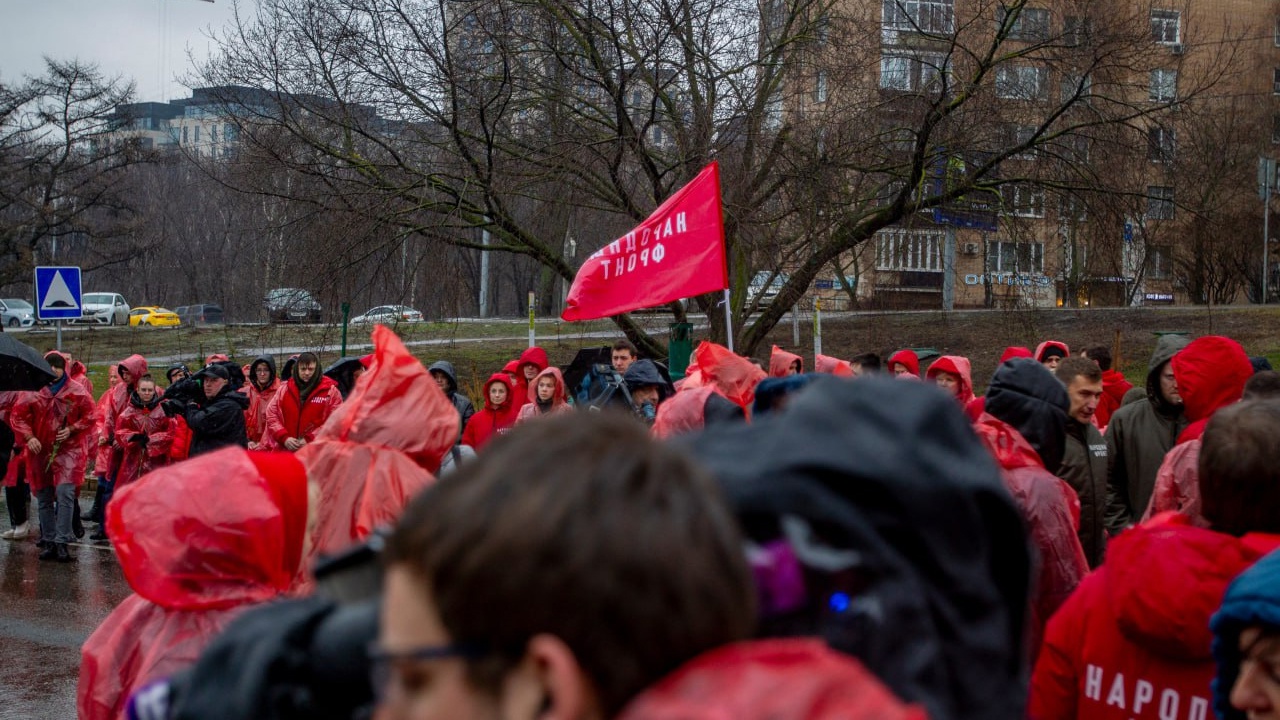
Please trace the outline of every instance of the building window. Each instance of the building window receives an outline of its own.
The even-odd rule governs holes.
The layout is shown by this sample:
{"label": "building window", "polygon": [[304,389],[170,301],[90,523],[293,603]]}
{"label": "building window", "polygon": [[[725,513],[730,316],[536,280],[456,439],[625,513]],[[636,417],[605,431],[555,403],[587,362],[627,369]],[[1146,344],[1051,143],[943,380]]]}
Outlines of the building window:
{"label": "building window", "polygon": [[1064,22],[1063,43],[1069,47],[1078,47],[1087,45],[1092,35],[1092,23],[1088,18],[1077,16],[1066,16]]}
{"label": "building window", "polygon": [[1083,222],[1087,221],[1088,213],[1088,209],[1086,204],[1082,198],[1071,195],[1065,195],[1060,197],[1058,210],[1060,220],[1064,221],[1079,222]]}
{"label": "building window", "polygon": [[1280,114],[1276,115],[1273,115],[1273,124],[1271,140],[1274,143],[1280,144]]}
{"label": "building window", "polygon": [[1150,23],[1153,41],[1162,44],[1175,44],[1179,42],[1180,32],[1180,12],[1176,10],[1152,9],[1150,15]]}
{"label": "building window", "polygon": [[1171,163],[1174,158],[1176,140],[1174,131],[1160,126],[1154,126],[1148,129],[1148,159],[1153,162],[1164,163]]}
{"label": "building window", "polygon": [[236,130],[234,126],[230,124],[223,125],[223,138],[225,142],[230,142],[236,139]]}
{"label": "building window", "polygon": [[185,145],[189,143],[189,127],[184,125],[182,128],[182,144]]}
{"label": "building window", "polygon": [[1033,273],[1042,274],[1044,270],[1044,243],[998,241],[988,243],[987,260],[987,273],[1013,273],[1028,274]]}
{"label": "building window", "polygon": [[1010,147],[1020,147],[1029,145],[1009,157],[1022,160],[1035,160],[1038,155],[1038,148],[1030,144],[1038,128],[1034,126],[1011,125],[1006,127],[1007,142]]}
{"label": "building window", "polygon": [[[1031,41],[1046,41],[1049,36],[1050,15],[1048,9],[1025,7],[1025,5],[1012,21],[1007,37],[1014,40]],[[998,27],[1003,28],[1008,20],[1009,10],[1000,6],[997,10],[997,21]]]}
{"label": "building window", "polygon": [[1280,47],[1280,17],[1277,17],[1275,22],[1274,35],[1274,44],[1276,47]]}
{"label": "building window", "polygon": [[954,32],[954,0],[884,0],[882,25],[885,29],[930,34],[949,35]]}
{"label": "building window", "polygon": [[1067,73],[1062,76],[1060,87],[1061,95],[1061,102],[1068,103],[1075,101],[1088,103],[1092,88],[1092,80],[1090,76]]}
{"label": "building window", "polygon": [[1150,78],[1149,99],[1153,102],[1171,102],[1176,98],[1177,76],[1177,71],[1172,69],[1156,69],[1151,71]]}
{"label": "building window", "polygon": [[1005,214],[1016,217],[1043,218],[1045,214],[1046,193],[1043,187],[1025,183],[1010,183],[1001,187],[1003,209]]}
{"label": "building window", "polygon": [[1273,71],[1273,93],[1279,95],[1280,95],[1280,68],[1275,68]]}
{"label": "building window", "polygon": [[201,126],[198,125],[194,127],[194,131],[193,136],[195,144],[199,144],[201,140]]}
{"label": "building window", "polygon": [[906,91],[920,91],[930,88],[941,88],[943,83],[942,75],[947,72],[947,59],[945,55],[929,53],[910,55],[882,55],[880,65],[880,85],[882,89]]}
{"label": "building window", "polygon": [[997,96],[1004,99],[1025,100],[1045,99],[1047,95],[1047,69],[1042,67],[1027,65],[1006,65],[998,66],[996,77],[996,88]]}
{"label": "building window", "polygon": [[826,71],[819,71],[816,78],[814,92],[814,101],[817,103],[825,103],[828,98],[828,80]]}
{"label": "building window", "polygon": [[1164,220],[1173,219],[1174,215],[1174,188],[1167,186],[1149,186],[1147,194],[1147,207],[1146,218],[1151,219],[1160,219]]}
{"label": "building window", "polygon": [[877,270],[892,271],[916,271],[939,272],[943,271],[942,250],[945,241],[943,232],[932,230],[908,230],[894,229],[877,232],[878,238],[876,264]]}
{"label": "building window", "polygon": [[1166,280],[1172,278],[1172,256],[1171,247],[1162,245],[1152,245],[1147,248],[1145,261],[1147,278],[1157,280]]}

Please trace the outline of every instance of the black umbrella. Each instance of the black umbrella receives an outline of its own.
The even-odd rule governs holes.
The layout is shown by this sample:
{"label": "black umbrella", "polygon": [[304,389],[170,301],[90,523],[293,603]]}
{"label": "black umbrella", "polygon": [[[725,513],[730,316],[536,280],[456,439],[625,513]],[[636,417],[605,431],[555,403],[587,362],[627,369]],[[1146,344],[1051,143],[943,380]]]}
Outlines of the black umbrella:
{"label": "black umbrella", "polygon": [[0,391],[25,390],[39,390],[56,379],[52,369],[39,352],[27,345],[16,340],[12,334],[0,333]]}

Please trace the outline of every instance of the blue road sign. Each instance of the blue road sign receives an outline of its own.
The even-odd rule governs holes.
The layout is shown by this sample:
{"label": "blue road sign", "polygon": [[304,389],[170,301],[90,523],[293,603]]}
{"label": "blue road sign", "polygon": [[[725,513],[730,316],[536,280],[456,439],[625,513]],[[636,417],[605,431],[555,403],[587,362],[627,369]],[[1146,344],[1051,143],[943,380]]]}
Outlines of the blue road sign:
{"label": "blue road sign", "polygon": [[81,269],[77,267],[35,267],[36,308],[37,314],[40,320],[77,319],[82,318],[81,287]]}

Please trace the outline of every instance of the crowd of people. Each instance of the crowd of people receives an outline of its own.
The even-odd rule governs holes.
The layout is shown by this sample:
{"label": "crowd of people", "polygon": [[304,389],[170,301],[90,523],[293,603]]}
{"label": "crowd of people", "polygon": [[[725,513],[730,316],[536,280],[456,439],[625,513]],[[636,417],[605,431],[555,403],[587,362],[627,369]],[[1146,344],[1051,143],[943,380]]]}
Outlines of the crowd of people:
{"label": "crowd of people", "polygon": [[[113,544],[134,594],[84,644],[78,703],[81,717],[353,717],[357,706],[386,718],[1011,718],[1280,718],[1280,553],[1280,375],[1229,337],[1162,335],[1140,383],[1126,381],[1101,344],[1076,353],[1057,339],[1006,350],[980,396],[968,358],[944,354],[926,365],[913,350],[812,360],[776,347],[763,362],[702,342],[678,381],[624,339],[574,384],[535,346],[487,378],[477,410],[449,361],[420,364],[389,329],[378,327],[372,354],[321,367],[313,353],[241,364],[213,354],[195,374],[180,364],[166,369],[163,389],[137,354],[111,367],[111,387],[95,402],[83,364],[58,352],[45,355],[58,379],[38,392],[0,393],[0,431],[13,433],[5,483],[13,541],[28,537],[27,498],[36,497],[41,559],[68,562],[83,520],[98,523],[93,537]],[[318,568],[357,549],[383,546],[365,675],[345,685],[302,661],[290,617],[310,628],[342,601]],[[229,708],[219,696],[313,674],[326,677],[326,715]],[[273,648],[303,664],[284,680],[265,670]],[[92,509],[81,519],[76,495],[88,471],[98,481]],[[316,697],[294,693],[292,702],[315,711]]]}

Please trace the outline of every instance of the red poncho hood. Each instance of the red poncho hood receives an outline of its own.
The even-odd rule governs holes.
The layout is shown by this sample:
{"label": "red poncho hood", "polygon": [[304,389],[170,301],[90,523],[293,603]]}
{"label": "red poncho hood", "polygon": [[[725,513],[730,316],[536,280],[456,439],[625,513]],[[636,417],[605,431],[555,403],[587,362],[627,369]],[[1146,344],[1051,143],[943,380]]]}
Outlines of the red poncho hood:
{"label": "red poncho hood", "polygon": [[1056,347],[1061,351],[1064,358],[1070,356],[1069,346],[1062,341],[1048,340],[1039,344],[1036,349],[1034,355],[1034,359],[1038,362],[1044,362],[1044,354],[1046,350],[1052,347]]}
{"label": "red poncho hood", "polygon": [[129,388],[133,389],[141,376],[146,374],[148,366],[146,359],[142,355],[134,354],[119,363],[117,367],[126,369],[130,374]]}
{"label": "red poncho hood", "polygon": [[520,356],[517,363],[517,368],[521,368],[527,364],[533,364],[540,372],[548,367],[549,363],[548,356],[545,350],[540,347],[534,346],[526,349]]}
{"label": "red poncho hood", "polygon": [[853,377],[854,374],[848,361],[825,355],[817,354],[815,357],[815,369],[817,372],[830,374],[841,377]]}
{"label": "red poncho hood", "polygon": [[[501,414],[513,412],[514,406],[516,389],[513,380],[504,372],[499,372],[491,375],[484,385],[484,406],[491,411]],[[508,394],[506,400],[500,405],[495,405],[491,402],[489,394],[491,386],[496,383],[500,384],[507,388]]]}
{"label": "red poncho hood", "polygon": [[1194,340],[1172,357],[1171,365],[1183,403],[1185,417],[1192,423],[1177,440],[1182,442],[1202,435],[1209,418],[1217,409],[1241,400],[1244,386],[1254,372],[1245,350],[1234,339],[1218,336],[1206,336]]}
{"label": "red poncho hood", "polygon": [[961,356],[942,356],[931,364],[926,374],[928,379],[934,379],[939,372],[946,372],[958,376],[960,380],[960,386],[957,392],[957,399],[964,406],[975,397],[972,388],[970,360]]}
{"label": "red poncho hood", "polygon": [[156,605],[175,610],[219,609],[266,601],[288,590],[298,572],[307,519],[307,482],[303,466],[287,454],[249,453],[237,446],[215,451],[157,470],[118,490],[107,508],[107,524],[124,576],[136,593]]}
{"label": "red poncho hood", "polygon": [[679,385],[680,391],[705,386],[712,386],[728,399],[743,408],[749,408],[754,400],[756,385],[768,376],[764,371],[750,361],[717,344],[704,341],[694,350],[685,378]]}
{"label": "red poncho hood", "polygon": [[924,709],[901,702],[856,659],[830,649],[820,641],[803,639],[775,639],[740,643],[717,648],[696,657],[639,695],[618,716],[618,720],[861,720],[926,720]]}
{"label": "red poncho hood", "polygon": [[898,351],[891,355],[886,364],[886,367],[891,374],[893,371],[893,364],[900,363],[907,367],[910,373],[917,376],[919,375],[919,360],[917,354],[913,351],[909,349],[904,349]]}
{"label": "red poncho hood", "polygon": [[799,372],[804,373],[804,363],[803,358],[799,355],[785,351],[775,345],[772,348],[769,365],[770,367],[769,375],[772,377],[786,377],[793,363],[799,362]]}

